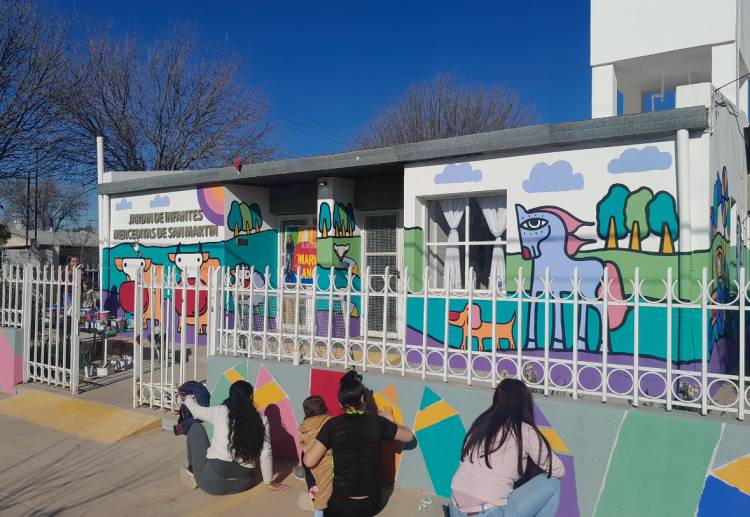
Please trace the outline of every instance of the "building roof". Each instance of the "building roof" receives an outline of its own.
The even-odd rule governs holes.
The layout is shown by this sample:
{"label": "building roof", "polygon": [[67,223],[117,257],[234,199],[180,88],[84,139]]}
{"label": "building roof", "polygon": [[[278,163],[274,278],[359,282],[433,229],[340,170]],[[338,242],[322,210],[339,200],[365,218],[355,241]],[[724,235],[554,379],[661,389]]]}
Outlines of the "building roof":
{"label": "building roof", "polygon": [[543,151],[547,149],[616,140],[652,138],[685,129],[691,131],[703,131],[708,127],[707,110],[703,105],[662,111],[555,124],[538,125],[400,145],[294,159],[272,161],[245,165],[238,171],[233,167],[183,171],[127,171],[108,174],[109,181],[98,185],[98,193],[114,195],[153,190],[168,190],[214,184],[239,183],[265,186],[312,181],[319,176],[333,176],[354,177],[403,172],[403,167],[422,163]]}
{"label": "building roof", "polygon": [[[36,233],[37,237],[36,242],[36,246],[53,246],[57,245],[61,246],[84,247],[98,247],[98,234],[96,231],[78,230],[70,230],[48,231],[38,230]],[[16,228],[10,228],[11,238],[3,247],[6,248],[20,247],[25,247],[26,233],[25,228],[20,229]],[[33,243],[35,233],[33,229],[29,229],[29,241]],[[19,240],[24,242],[18,245]]]}

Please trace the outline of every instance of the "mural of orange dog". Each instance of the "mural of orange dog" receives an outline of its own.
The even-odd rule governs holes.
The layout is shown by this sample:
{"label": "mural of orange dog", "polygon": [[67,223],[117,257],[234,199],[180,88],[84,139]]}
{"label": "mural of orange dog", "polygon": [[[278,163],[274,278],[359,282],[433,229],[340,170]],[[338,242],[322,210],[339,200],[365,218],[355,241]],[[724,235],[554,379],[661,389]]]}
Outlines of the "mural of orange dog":
{"label": "mural of orange dog", "polygon": [[[492,340],[493,335],[493,323],[482,321],[481,310],[478,304],[472,304],[470,309],[468,302],[461,312],[453,311],[449,311],[449,323],[454,326],[461,327],[463,332],[461,349],[465,349],[469,346],[471,346],[468,342],[470,336],[477,339],[479,350],[484,351],[483,339],[487,339]],[[499,344],[501,339],[506,339],[509,343],[509,349],[516,349],[516,344],[513,335],[513,328],[515,323],[516,315],[514,314],[508,322],[495,324],[495,338],[497,342],[495,346],[499,349]],[[471,310],[471,318],[469,322],[469,311]],[[469,333],[469,324],[471,324],[471,333]]]}

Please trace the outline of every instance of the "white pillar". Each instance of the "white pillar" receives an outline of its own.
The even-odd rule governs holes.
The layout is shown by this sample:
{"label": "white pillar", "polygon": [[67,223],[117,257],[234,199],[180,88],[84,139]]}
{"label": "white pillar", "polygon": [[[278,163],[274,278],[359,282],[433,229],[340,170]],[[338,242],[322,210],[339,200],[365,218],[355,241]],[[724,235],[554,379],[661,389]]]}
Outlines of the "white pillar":
{"label": "white pillar", "polygon": [[623,102],[623,114],[625,115],[641,113],[643,110],[642,92],[639,90],[622,90]]}
{"label": "white pillar", "polygon": [[737,105],[739,83],[737,80],[739,67],[736,43],[732,42],[727,44],[712,46],[712,59],[711,82],[714,88],[718,88],[722,87],[721,92],[727,99],[735,105]]}
{"label": "white pillar", "polygon": [[748,105],[749,101],[748,97],[749,91],[748,85],[749,81],[746,79],[742,81],[739,87],[739,91],[738,106],[741,112],[745,113],[745,120],[742,122],[747,126],[748,110]]}
{"label": "white pillar", "polygon": [[613,64],[598,66],[592,67],[592,118],[597,118],[617,116],[617,80]]}

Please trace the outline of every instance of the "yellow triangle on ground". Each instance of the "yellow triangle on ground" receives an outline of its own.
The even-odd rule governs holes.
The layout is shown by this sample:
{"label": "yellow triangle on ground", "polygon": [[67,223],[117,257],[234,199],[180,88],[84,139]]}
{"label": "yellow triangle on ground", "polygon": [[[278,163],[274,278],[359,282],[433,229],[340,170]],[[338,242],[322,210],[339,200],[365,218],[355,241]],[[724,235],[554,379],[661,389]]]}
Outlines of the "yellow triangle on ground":
{"label": "yellow triangle on ground", "polygon": [[120,408],[110,405],[37,390],[29,389],[18,395],[0,400],[0,414],[22,419],[35,424],[56,429],[60,431],[103,443],[113,444],[130,437],[150,431],[161,429],[161,421],[159,417],[145,415],[132,410]]}
{"label": "yellow triangle on ground", "polygon": [[554,452],[562,453],[566,453],[570,452],[569,448],[566,445],[558,433],[554,429],[547,427],[539,427],[539,429],[544,436],[548,441],[551,447]]}
{"label": "yellow triangle on ground", "polygon": [[239,372],[233,368],[232,368],[224,372],[224,377],[229,381],[230,385],[237,381],[241,380],[245,380]]}
{"label": "yellow triangle on ground", "polygon": [[270,382],[255,390],[254,395],[254,402],[256,407],[260,409],[272,404],[276,404],[286,398],[286,395],[278,384],[275,382]]}
{"label": "yellow triangle on ground", "polygon": [[714,475],[729,485],[749,495],[750,495],[750,455],[740,457],[740,458],[715,470]]}
{"label": "yellow triangle on ground", "polygon": [[458,414],[456,410],[446,402],[444,400],[440,400],[424,409],[420,410],[417,414],[415,419],[414,430],[416,432],[435,424],[450,417]]}

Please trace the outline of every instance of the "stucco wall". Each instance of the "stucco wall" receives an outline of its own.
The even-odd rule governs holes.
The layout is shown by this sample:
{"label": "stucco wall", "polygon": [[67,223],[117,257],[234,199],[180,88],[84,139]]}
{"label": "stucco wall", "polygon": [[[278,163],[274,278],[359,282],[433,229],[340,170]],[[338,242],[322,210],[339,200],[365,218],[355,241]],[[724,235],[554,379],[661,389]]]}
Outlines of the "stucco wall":
{"label": "stucco wall", "polygon": [[0,393],[11,394],[15,394],[14,385],[21,383],[23,380],[23,336],[22,329],[5,327],[0,327]]}
{"label": "stucco wall", "polygon": [[[736,515],[750,504],[750,426],[733,420],[719,420],[683,412],[668,413],[653,408],[633,409],[627,405],[607,404],[557,397],[536,396],[536,420],[566,466],[559,516],[594,515],[607,516]],[[379,407],[386,405],[393,407],[396,418],[416,431],[417,447],[384,457],[384,472],[394,472],[397,484],[448,496],[451,478],[458,464],[461,442],[473,419],[490,404],[491,391],[485,388],[431,382],[365,372],[364,379]],[[282,363],[223,357],[210,357],[208,367],[208,382],[214,405],[223,401],[232,382],[243,377],[256,386],[256,404],[270,416],[275,456],[295,458],[298,450],[296,429],[303,417],[301,402],[310,394],[322,394],[331,410],[339,411],[335,396],[341,372]]]}

